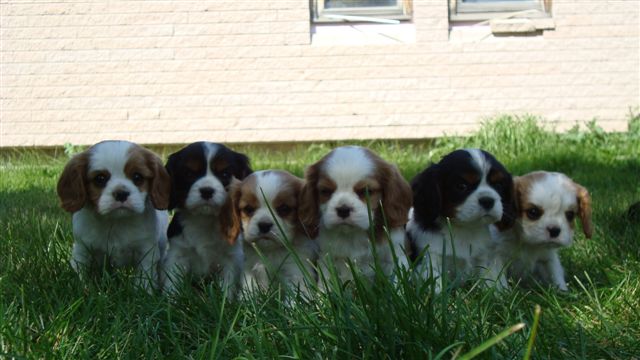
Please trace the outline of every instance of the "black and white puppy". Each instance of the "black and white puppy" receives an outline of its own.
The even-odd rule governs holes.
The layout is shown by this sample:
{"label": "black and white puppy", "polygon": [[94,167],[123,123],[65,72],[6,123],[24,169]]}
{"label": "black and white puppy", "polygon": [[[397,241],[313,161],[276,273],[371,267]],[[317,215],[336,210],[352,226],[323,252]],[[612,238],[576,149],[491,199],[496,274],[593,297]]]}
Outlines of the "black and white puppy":
{"label": "black and white puppy", "polygon": [[[414,250],[414,255],[425,252],[424,257],[418,267],[420,275],[426,279],[432,274],[436,279],[445,275],[449,277],[457,273],[469,275],[478,275],[501,286],[506,286],[506,280],[502,273],[503,263],[501,257],[495,254],[489,225],[496,223],[503,228],[512,227],[515,215],[512,192],[513,182],[512,177],[503,166],[491,154],[479,149],[465,149],[455,151],[443,157],[439,163],[431,165],[412,180],[413,200],[413,209],[407,228],[407,234]],[[441,281],[436,280],[436,290],[440,291]]]}
{"label": "black and white puppy", "polygon": [[194,281],[212,278],[219,279],[232,296],[238,283],[242,267],[242,243],[235,241],[240,231],[240,223],[233,209],[232,200],[229,192],[232,182],[243,179],[252,172],[247,156],[233,151],[221,144],[206,142],[195,142],[171,155],[167,161],[166,168],[171,178],[171,188],[169,208],[176,210],[168,230],[169,248],[164,264],[164,289],[172,293],[181,283],[186,274]]}

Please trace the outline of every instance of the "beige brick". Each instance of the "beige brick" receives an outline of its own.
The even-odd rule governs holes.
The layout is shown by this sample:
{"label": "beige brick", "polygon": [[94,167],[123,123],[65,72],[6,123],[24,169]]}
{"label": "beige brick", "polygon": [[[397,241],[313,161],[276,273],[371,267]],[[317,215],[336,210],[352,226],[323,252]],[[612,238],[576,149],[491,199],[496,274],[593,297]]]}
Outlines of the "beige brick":
{"label": "beige brick", "polygon": [[3,46],[0,53],[2,134],[0,146],[34,145],[89,144],[107,138],[120,138],[146,143],[178,143],[203,139],[236,142],[386,138],[421,138],[476,130],[481,119],[505,112],[519,114],[532,113],[548,118],[551,125],[561,130],[595,117],[606,130],[625,130],[628,108],[640,105],[638,10],[631,2],[622,1],[603,3],[554,0],[555,31],[546,31],[543,36],[528,38],[487,38],[472,42],[450,42],[447,1],[414,1],[416,43],[357,46],[311,46],[308,2],[295,0],[127,1],[102,1],[91,2],[41,1],[34,3],[3,1],[0,31]]}

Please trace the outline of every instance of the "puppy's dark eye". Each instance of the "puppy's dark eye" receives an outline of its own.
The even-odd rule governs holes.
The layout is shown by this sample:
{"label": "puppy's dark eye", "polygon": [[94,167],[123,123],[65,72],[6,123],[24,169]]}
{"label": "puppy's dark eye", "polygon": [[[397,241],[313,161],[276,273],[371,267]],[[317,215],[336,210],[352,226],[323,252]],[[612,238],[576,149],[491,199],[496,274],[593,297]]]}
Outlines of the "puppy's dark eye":
{"label": "puppy's dark eye", "polygon": [[186,178],[194,178],[196,175],[196,173],[190,169],[188,168],[187,167],[184,171],[184,174]]}
{"label": "puppy's dark eye", "polygon": [[142,184],[144,180],[144,178],[141,174],[136,172],[136,173],[133,174],[132,179],[132,180],[136,186],[138,186]]}
{"label": "puppy's dark eye", "polygon": [[231,176],[231,174],[229,170],[227,168],[219,173],[219,176],[223,179],[229,179]]}
{"label": "puppy's dark eye", "polygon": [[247,205],[242,210],[247,216],[251,216],[255,211],[255,208],[251,206]]}
{"label": "puppy's dark eye", "polygon": [[567,211],[565,214],[566,217],[569,222],[572,222],[574,220],[575,216],[576,215],[574,211]]}
{"label": "puppy's dark eye", "polygon": [[[356,190],[356,194],[361,198],[367,197],[366,196],[367,192],[367,188],[366,187]],[[369,194],[371,194],[370,191]]]}
{"label": "puppy's dark eye", "polygon": [[93,181],[95,185],[101,188],[105,187],[110,177],[104,174],[99,174],[94,177]]}
{"label": "puppy's dark eye", "polygon": [[532,220],[538,220],[542,215],[542,211],[539,209],[535,207],[529,208],[531,209],[526,210],[526,214],[529,219]]}
{"label": "puppy's dark eye", "polygon": [[277,214],[283,217],[289,215],[293,210],[293,208],[285,204],[282,204],[276,208],[276,212],[279,213]]}
{"label": "puppy's dark eye", "polygon": [[320,187],[319,190],[320,195],[327,197],[331,195],[333,192],[333,190],[329,188],[324,187]]}
{"label": "puppy's dark eye", "polygon": [[469,187],[467,183],[461,181],[455,184],[455,189],[460,192],[466,192],[468,188]]}

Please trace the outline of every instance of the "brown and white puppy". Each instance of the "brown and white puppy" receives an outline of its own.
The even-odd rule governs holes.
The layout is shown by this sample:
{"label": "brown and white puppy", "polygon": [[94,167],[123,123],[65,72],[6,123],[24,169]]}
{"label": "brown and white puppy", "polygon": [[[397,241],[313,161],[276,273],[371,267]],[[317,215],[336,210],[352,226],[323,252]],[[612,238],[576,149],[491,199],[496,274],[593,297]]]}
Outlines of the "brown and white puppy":
{"label": "brown and white puppy", "polygon": [[[300,217],[307,233],[316,240],[320,249],[318,268],[328,278],[330,264],[334,265],[339,279],[343,281],[352,279],[352,273],[348,265],[349,261],[367,278],[372,279],[374,275],[374,250],[380,265],[385,274],[391,275],[395,265],[392,253],[392,247],[400,266],[407,266],[404,229],[411,204],[411,188],[395,166],[387,162],[366,148],[354,146],[336,148],[319,161],[308,168],[305,175],[306,182],[301,195]],[[370,241],[370,227],[374,229],[373,234],[374,240]]]}
{"label": "brown and white puppy", "polygon": [[247,156],[233,151],[222,144],[207,142],[195,142],[168,157],[166,168],[171,178],[171,191],[169,208],[176,211],[168,230],[169,249],[163,263],[162,280],[165,291],[172,293],[179,287],[187,274],[192,281],[216,279],[221,280],[222,286],[228,290],[228,296],[233,297],[237,288],[242,265],[242,245],[235,240],[240,232],[240,221],[235,215],[230,194],[232,183],[243,179],[252,172]]}
{"label": "brown and white puppy", "polygon": [[66,166],[57,185],[57,191],[64,209],[72,214],[74,241],[71,264],[74,269],[81,274],[86,270],[129,266],[138,269],[140,282],[146,289],[151,289],[151,285],[157,281],[156,266],[166,243],[166,232],[168,221],[167,212],[160,210],[168,208],[170,179],[159,158],[150,151],[128,141],[104,141],[73,157]]}
{"label": "brown and white puppy", "polygon": [[244,256],[243,276],[241,284],[246,293],[258,288],[265,289],[273,282],[295,290],[307,291],[305,284],[305,271],[313,277],[313,268],[317,255],[317,245],[303,231],[298,217],[299,197],[304,181],[285,171],[268,170],[255,172],[249,176],[233,190],[233,201],[237,216],[241,219]]}
{"label": "brown and white puppy", "polygon": [[564,291],[568,290],[558,252],[562,248],[572,246],[574,231],[574,218],[580,217],[584,234],[588,238],[592,237],[591,207],[591,199],[587,189],[573,181],[564,174],[555,172],[536,171],[514,179],[514,189],[517,213],[516,225],[511,229],[502,232],[494,228],[492,233],[498,242],[499,250],[510,264],[507,275],[517,280],[528,280],[531,276],[542,283],[551,284]]}
{"label": "brown and white puppy", "polygon": [[[470,275],[484,277],[487,283],[503,287],[507,285],[501,257],[495,253],[489,225],[499,222],[502,227],[509,227],[513,225],[514,211],[512,196],[512,178],[503,165],[487,152],[480,149],[460,149],[452,152],[443,157],[439,163],[433,164],[417,175],[411,182],[413,190],[413,210],[407,228],[407,234],[417,254],[424,253],[424,257],[418,265],[417,270],[423,278],[461,275],[464,279]],[[441,291],[442,281],[436,280],[436,292]]]}

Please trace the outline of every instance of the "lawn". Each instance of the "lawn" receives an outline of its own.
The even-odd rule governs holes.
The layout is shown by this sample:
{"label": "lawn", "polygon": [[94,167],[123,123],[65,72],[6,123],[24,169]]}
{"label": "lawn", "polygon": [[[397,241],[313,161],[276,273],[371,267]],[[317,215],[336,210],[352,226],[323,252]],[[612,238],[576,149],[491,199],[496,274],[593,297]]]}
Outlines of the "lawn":
{"label": "lawn", "polygon": [[[104,278],[96,283],[81,283],[68,263],[72,241],[70,216],[59,207],[54,187],[68,156],[61,150],[54,155],[30,151],[4,151],[0,160],[0,357],[77,359],[82,358],[411,358],[449,358],[465,354],[511,326],[522,322],[525,326],[480,354],[479,358],[524,359],[532,330],[536,304],[542,309],[531,357],[537,359],[605,358],[640,360],[640,222],[623,217],[630,204],[640,200],[640,119],[631,117],[629,133],[607,134],[592,123],[560,135],[537,126],[533,118],[501,117],[486,123],[479,132],[467,138],[449,137],[431,141],[413,142],[372,141],[358,144],[368,146],[390,161],[397,163],[407,179],[451,150],[463,147],[480,147],[494,154],[515,175],[539,169],[564,172],[590,190],[593,198],[595,233],[590,241],[577,231],[574,246],[560,253],[571,289],[566,294],[543,288],[523,289],[515,287],[502,292],[471,286],[434,295],[431,282],[419,283],[404,274],[396,287],[383,279],[370,286],[359,282],[314,296],[309,302],[299,301],[297,306],[284,306],[277,291],[265,291],[251,301],[227,303],[214,284],[201,291],[188,289],[171,299],[135,289],[126,273]],[[319,143],[282,147],[251,145],[233,147],[250,155],[254,169],[283,168],[301,176],[305,168],[340,143]],[[156,149],[165,157],[172,149]]]}

